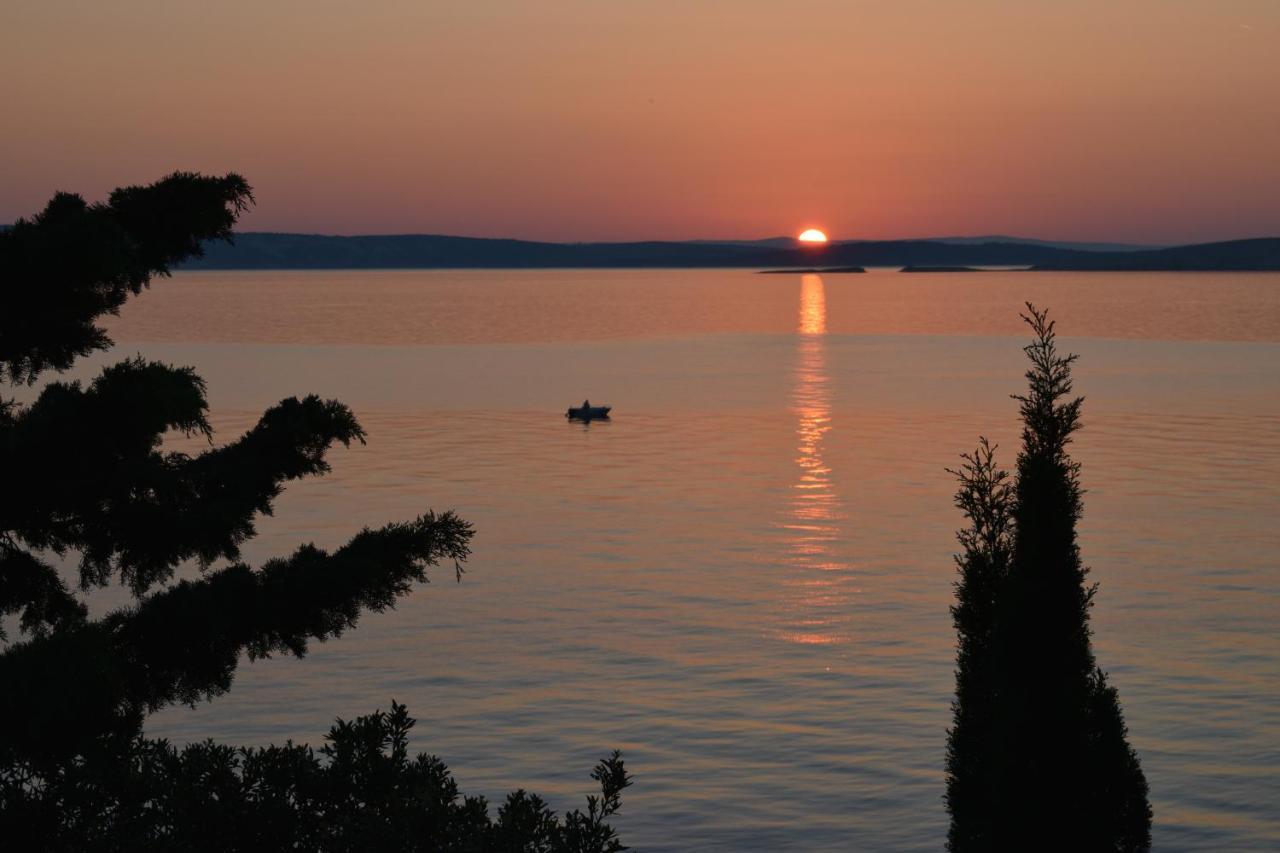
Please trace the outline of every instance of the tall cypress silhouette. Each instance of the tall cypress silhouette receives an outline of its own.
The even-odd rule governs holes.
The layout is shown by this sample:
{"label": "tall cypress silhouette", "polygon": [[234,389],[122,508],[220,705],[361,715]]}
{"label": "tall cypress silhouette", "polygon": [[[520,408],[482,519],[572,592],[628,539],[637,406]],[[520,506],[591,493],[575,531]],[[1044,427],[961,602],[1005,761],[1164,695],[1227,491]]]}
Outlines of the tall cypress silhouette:
{"label": "tall cypress silhouette", "polygon": [[1079,465],[1066,451],[1079,424],[1083,398],[1072,396],[1071,367],[1078,356],[1058,353],[1054,322],[1028,302],[1025,318],[1035,338],[1025,349],[1030,362],[1027,394],[1017,395],[1023,427],[1015,481],[996,466],[993,449],[984,440],[955,473],[960,483],[956,501],[970,523],[959,535],[963,552],[957,559],[961,574],[953,615],[958,633],[957,691],[947,753],[947,804],[952,817],[948,846],[952,851],[1056,849],[1079,851],[1140,851],[1149,849],[1151,817],[1145,778],[1128,738],[1116,691],[1095,663],[1088,615],[1098,586],[1086,583],[1088,571],[1081,561],[1075,530],[1082,511]]}
{"label": "tall cypress silhouette", "polygon": [[1012,488],[1007,472],[997,467],[993,448],[984,437],[972,454],[964,454],[962,467],[952,472],[961,484],[955,499],[971,525],[957,534],[963,550],[955,559],[960,572],[952,613],[957,631],[957,690],[953,708],[954,721],[947,748],[947,803],[954,817],[948,839],[952,850],[990,850],[999,814],[995,780],[994,724],[996,613],[999,593],[1007,578],[1012,547]]}

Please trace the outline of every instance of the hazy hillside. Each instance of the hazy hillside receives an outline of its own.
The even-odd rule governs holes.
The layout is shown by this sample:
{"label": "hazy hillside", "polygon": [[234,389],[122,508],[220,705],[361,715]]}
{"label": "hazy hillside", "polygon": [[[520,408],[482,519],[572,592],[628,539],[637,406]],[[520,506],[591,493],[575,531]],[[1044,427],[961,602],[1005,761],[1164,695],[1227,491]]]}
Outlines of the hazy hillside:
{"label": "hazy hillside", "polygon": [[191,269],[431,268],[554,268],[866,266],[1022,266],[1050,269],[1279,269],[1278,240],[1252,240],[1155,250],[1096,252],[1068,249],[1033,241],[999,242],[952,242],[921,240],[860,241],[814,246],[776,246],[775,240],[728,243],[690,242],[583,243],[573,244],[429,235],[334,236],[249,232],[237,235],[235,244],[208,244],[206,257],[186,264]]}
{"label": "hazy hillside", "polygon": [[1036,269],[1069,270],[1223,271],[1280,270],[1280,238],[1259,238],[1253,239],[1191,245],[1136,252],[1076,253],[1070,256],[1036,264]]}
{"label": "hazy hillside", "polygon": [[831,244],[826,246],[782,248],[752,243],[651,242],[570,244],[428,235],[408,235],[348,237],[250,232],[237,235],[235,244],[208,244],[206,257],[187,264],[192,269],[277,268],[544,268],[567,267],[760,267],[834,265],[976,264],[981,265],[1030,265],[1064,259],[1072,253],[1032,244],[998,243],[974,245],[919,241],[887,241]]}

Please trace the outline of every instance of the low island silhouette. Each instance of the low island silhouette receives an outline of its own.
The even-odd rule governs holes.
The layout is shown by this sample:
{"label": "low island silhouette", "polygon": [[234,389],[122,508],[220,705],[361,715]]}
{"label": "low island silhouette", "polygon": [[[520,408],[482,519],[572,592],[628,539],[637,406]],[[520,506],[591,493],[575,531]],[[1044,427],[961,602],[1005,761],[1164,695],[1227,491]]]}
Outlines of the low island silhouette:
{"label": "low island silhouette", "polygon": [[1014,266],[1038,270],[1107,271],[1280,271],[1280,238],[1262,238],[1170,247],[1137,247],[1124,244],[1079,244],[1010,237],[851,241],[836,241],[820,245],[802,245],[792,238],[773,238],[756,241],[673,241],[566,243],[419,234],[351,236],[257,232],[235,233],[233,243],[211,242],[204,245],[204,255],[184,262],[186,269],[591,268],[700,268],[723,267],[762,268],[787,272],[856,272],[870,266],[909,267],[914,271],[947,271],[986,266]]}

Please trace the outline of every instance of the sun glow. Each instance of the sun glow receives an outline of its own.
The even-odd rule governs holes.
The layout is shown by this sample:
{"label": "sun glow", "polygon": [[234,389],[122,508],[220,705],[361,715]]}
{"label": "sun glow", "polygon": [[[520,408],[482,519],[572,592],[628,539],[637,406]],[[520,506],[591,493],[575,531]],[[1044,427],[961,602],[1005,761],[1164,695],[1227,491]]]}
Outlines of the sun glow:
{"label": "sun glow", "polygon": [[786,515],[780,522],[786,541],[784,588],[786,592],[784,623],[778,628],[782,640],[807,645],[835,645],[848,643],[857,587],[853,567],[843,560],[842,540],[848,516],[837,485],[839,481],[825,451],[833,429],[832,389],[825,351],[827,311],[823,278],[815,274],[802,274],[791,408],[796,417],[796,480],[793,486]]}
{"label": "sun glow", "polygon": [[805,243],[818,244],[828,243],[828,239],[825,233],[820,230],[811,228],[804,231],[798,236],[798,240]]}

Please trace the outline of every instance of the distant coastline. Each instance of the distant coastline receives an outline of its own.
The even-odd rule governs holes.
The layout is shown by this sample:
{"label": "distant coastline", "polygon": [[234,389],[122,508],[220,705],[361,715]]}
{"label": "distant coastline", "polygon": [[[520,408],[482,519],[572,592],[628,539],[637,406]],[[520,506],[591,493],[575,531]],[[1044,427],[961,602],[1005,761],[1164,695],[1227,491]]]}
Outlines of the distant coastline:
{"label": "distant coastline", "polygon": [[1280,271],[1280,238],[1263,238],[1153,249],[1087,250],[1042,241],[1003,237],[999,241],[971,242],[971,238],[835,242],[821,246],[800,246],[783,238],[742,242],[704,242],[558,243],[432,235],[343,236],[248,232],[236,235],[235,244],[209,243],[204,257],[184,264],[183,269],[369,269],[703,268],[724,267],[833,272],[876,266],[921,268],[1007,266],[1063,271]]}
{"label": "distant coastline", "polygon": [[759,270],[757,274],[833,274],[866,273],[866,268],[858,266],[852,267],[823,267],[801,268],[791,267],[787,268]]}
{"label": "distant coastline", "polygon": [[982,268],[969,266],[945,266],[923,265],[910,265],[902,268],[899,272],[910,273],[935,273],[958,272],[980,272]]}

